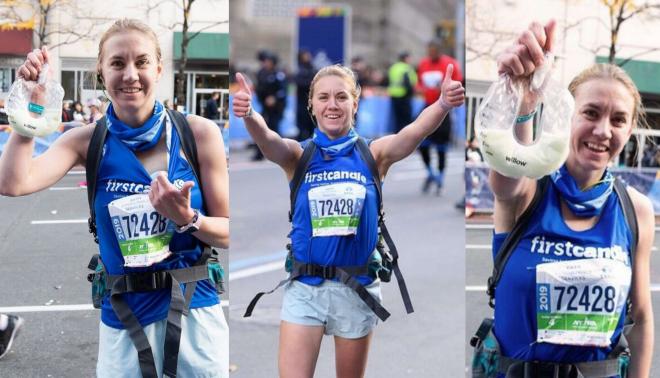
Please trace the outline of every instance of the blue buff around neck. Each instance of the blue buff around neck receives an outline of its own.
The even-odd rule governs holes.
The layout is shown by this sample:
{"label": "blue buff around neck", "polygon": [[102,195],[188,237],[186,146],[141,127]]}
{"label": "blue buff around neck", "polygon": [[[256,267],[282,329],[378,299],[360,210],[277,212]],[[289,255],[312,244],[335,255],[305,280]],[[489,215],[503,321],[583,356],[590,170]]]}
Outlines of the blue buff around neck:
{"label": "blue buff around neck", "polygon": [[583,191],[578,186],[576,182],[564,164],[559,170],[551,174],[551,178],[554,185],[558,190],[572,212],[579,217],[591,217],[600,215],[607,199],[613,190],[614,177],[609,170],[605,170],[603,176],[599,182]]}
{"label": "blue buff around neck", "polygon": [[135,128],[128,125],[118,119],[114,110],[112,103],[108,107],[106,114],[107,119],[108,131],[119,138],[127,147],[134,151],[143,151],[151,148],[157,144],[162,134],[165,123],[164,121],[166,114],[164,107],[160,102],[156,101],[154,108],[153,113],[142,126]]}
{"label": "blue buff around neck", "polygon": [[347,135],[336,139],[331,139],[317,127],[314,131],[314,134],[312,140],[324,153],[331,157],[339,156],[351,151],[359,136],[352,126]]}

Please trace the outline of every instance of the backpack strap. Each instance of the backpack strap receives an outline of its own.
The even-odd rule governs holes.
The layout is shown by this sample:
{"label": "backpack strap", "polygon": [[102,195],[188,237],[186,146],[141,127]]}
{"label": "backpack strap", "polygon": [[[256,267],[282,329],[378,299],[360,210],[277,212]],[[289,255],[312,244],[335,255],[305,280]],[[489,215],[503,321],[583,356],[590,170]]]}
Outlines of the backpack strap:
{"label": "backpack strap", "polygon": [[616,193],[623,211],[626,222],[632,234],[632,239],[630,255],[631,260],[630,263],[632,267],[633,262],[639,237],[639,230],[636,213],[631,199],[627,191],[626,186],[619,178],[615,178],[614,183],[614,190]]}
{"label": "backpack strap", "polygon": [[[198,157],[196,143],[192,130],[184,114],[174,110],[166,109],[167,112],[179,136],[182,150],[187,160],[191,166],[199,186],[200,192],[203,193],[202,183]],[[205,202],[203,201],[204,212],[208,214]]]}
{"label": "backpack strap", "polygon": [[93,234],[94,240],[97,244],[99,243],[96,226],[94,204],[96,191],[97,177],[103,150],[104,143],[107,135],[107,130],[106,117],[104,116],[97,121],[88,146],[86,164],[86,171],[87,193],[90,216],[88,219],[89,232]]}
{"label": "backpack strap", "polygon": [[517,220],[506,238],[500,247],[495,257],[494,265],[492,275],[488,278],[487,285],[487,293],[489,297],[489,306],[494,309],[495,303],[495,290],[501,278],[504,269],[508,260],[521,238],[535,210],[547,191],[550,181],[549,176],[546,176],[537,181],[536,190],[532,200],[527,208]]}
{"label": "backpack strap", "polygon": [[383,238],[389,250],[389,253],[382,248],[378,248],[379,252],[385,258],[391,261],[392,265],[392,269],[396,277],[400,291],[407,313],[412,313],[414,311],[405,281],[398,265],[398,252],[393,240],[386,226],[384,219],[385,215],[383,207],[382,194],[382,184],[378,167],[366,141],[360,136],[356,142],[358,151],[370,170],[378,195],[379,219],[378,223],[379,227],[379,233]]}
{"label": "backpack strap", "polygon": [[[630,255],[630,265],[632,269],[639,237],[639,230],[636,213],[631,199],[627,191],[626,186],[619,178],[615,178],[614,183],[614,190],[616,193],[620,204],[623,210],[625,220],[632,235]],[[631,296],[628,294],[627,303],[627,315],[624,324],[624,328],[631,327],[634,323],[633,319],[629,315],[632,309],[632,303]],[[612,352],[614,353],[620,350],[627,350],[628,346],[624,333],[622,333],[619,339],[619,342]]]}
{"label": "backpack strap", "polygon": [[301,185],[305,174],[308,168],[312,158],[316,150],[316,145],[312,140],[308,140],[304,148],[303,153],[299,161],[291,181],[290,200],[289,222],[292,222],[293,218],[295,203],[296,198]]}

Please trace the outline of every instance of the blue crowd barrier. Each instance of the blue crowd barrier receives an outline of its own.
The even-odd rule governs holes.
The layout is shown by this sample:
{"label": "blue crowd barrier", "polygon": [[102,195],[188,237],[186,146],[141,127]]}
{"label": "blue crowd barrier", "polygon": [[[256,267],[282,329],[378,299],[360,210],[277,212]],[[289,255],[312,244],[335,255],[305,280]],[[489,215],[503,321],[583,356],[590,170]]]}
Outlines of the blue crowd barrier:
{"label": "blue crowd barrier", "polygon": [[[494,197],[488,182],[488,177],[489,167],[484,163],[467,163],[465,169],[465,182],[466,204],[478,212],[492,212],[494,205]],[[613,174],[645,195],[651,200],[656,214],[660,214],[660,171],[654,168],[645,168],[643,169],[620,167],[610,169]]]}

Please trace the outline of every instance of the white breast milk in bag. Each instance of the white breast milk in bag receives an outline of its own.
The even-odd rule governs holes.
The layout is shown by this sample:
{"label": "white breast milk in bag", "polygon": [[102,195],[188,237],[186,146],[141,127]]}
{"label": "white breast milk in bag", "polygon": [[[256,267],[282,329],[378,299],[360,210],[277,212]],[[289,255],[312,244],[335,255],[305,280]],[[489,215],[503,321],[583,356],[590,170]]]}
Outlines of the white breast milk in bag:
{"label": "white breast milk in bag", "polygon": [[44,136],[53,133],[61,123],[62,103],[64,91],[61,85],[48,76],[48,64],[44,64],[37,82],[29,81],[19,78],[11,86],[6,105],[6,110],[9,122],[13,130],[21,135],[29,137]]}
{"label": "white breast milk in bag", "polygon": [[553,56],[547,52],[544,65],[536,70],[530,82],[530,90],[538,93],[537,112],[541,112],[540,124],[533,142],[529,144],[522,144],[517,138],[514,130],[524,91],[521,83],[515,83],[506,75],[501,75],[498,81],[492,84],[478,109],[475,119],[475,129],[484,159],[491,168],[505,176],[515,178],[523,177],[540,178],[558,169],[566,160],[569,150],[571,122],[575,101],[569,91],[551,77]]}

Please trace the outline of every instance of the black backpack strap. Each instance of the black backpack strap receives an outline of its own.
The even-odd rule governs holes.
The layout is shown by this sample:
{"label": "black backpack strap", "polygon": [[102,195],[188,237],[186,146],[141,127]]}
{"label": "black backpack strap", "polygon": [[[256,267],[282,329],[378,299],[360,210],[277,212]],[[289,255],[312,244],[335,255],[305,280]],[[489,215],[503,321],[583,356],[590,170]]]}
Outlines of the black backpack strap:
{"label": "black backpack strap", "polygon": [[[187,160],[190,164],[199,186],[200,192],[203,193],[203,190],[199,163],[195,138],[185,115],[177,111],[168,109],[166,110],[179,136],[182,150]],[[204,201],[204,213],[208,213]]]}
{"label": "black backpack strap", "polygon": [[373,156],[366,141],[361,137],[359,137],[356,142],[356,146],[361,157],[366,163],[376,185],[376,189],[378,194],[379,208],[379,219],[384,216],[383,208],[382,193],[382,184],[379,171],[377,165]]}
{"label": "black backpack strap", "polygon": [[630,255],[631,259],[630,263],[632,268],[633,261],[639,237],[639,231],[636,213],[631,199],[627,191],[626,186],[619,178],[615,178],[614,183],[614,190],[616,193],[623,211],[626,222],[633,236],[632,241]]}
{"label": "black backpack strap", "polygon": [[93,234],[94,240],[98,245],[98,239],[96,227],[94,203],[95,199],[98,170],[102,156],[103,147],[107,133],[106,117],[105,116],[97,121],[88,146],[86,162],[86,171],[87,193],[90,216],[88,220],[89,232]]}
{"label": "black backpack strap", "polygon": [[[632,238],[630,254],[630,265],[632,269],[639,237],[639,230],[636,213],[631,199],[627,191],[626,186],[620,179],[615,178],[614,183],[614,190],[616,193],[620,204],[623,210],[625,220],[632,235]],[[627,302],[627,315],[624,324],[628,326],[632,325],[634,322],[631,316],[629,316],[632,309],[632,303],[630,295],[628,295]],[[620,337],[619,345],[614,349],[619,350],[627,348],[627,341],[625,341],[625,335],[622,333]]]}
{"label": "black backpack strap", "polygon": [[272,293],[289,282],[303,276],[312,276],[321,277],[325,279],[337,279],[355,291],[365,304],[384,322],[391,315],[368,291],[354,276],[368,274],[368,266],[325,266],[309,263],[304,263],[294,260],[292,269],[289,276],[285,279],[279,282],[272,290],[264,292],[257,293],[248,306],[243,317],[250,317],[256,305],[262,296]]}
{"label": "black backpack strap", "polygon": [[378,194],[379,210],[379,231],[383,238],[389,250],[389,254],[379,249],[384,258],[390,259],[392,265],[392,269],[396,277],[400,291],[407,313],[412,313],[414,311],[405,281],[398,265],[398,260],[399,256],[398,251],[384,221],[385,213],[384,214],[382,195],[382,184],[377,164],[372,154],[366,141],[360,136],[356,142],[358,151],[370,170]]}
{"label": "black backpack strap", "polygon": [[289,222],[292,222],[293,218],[295,203],[299,189],[302,183],[305,174],[309,166],[312,157],[316,150],[316,145],[313,141],[309,140],[308,141],[304,148],[303,153],[299,161],[291,181],[290,200]]}
{"label": "black backpack strap", "polygon": [[532,200],[527,208],[517,220],[496,254],[494,264],[492,275],[488,278],[487,293],[490,297],[489,304],[494,309],[495,290],[508,260],[523,234],[535,210],[547,191],[547,189],[550,184],[550,179],[548,175],[537,181],[536,190]]}

